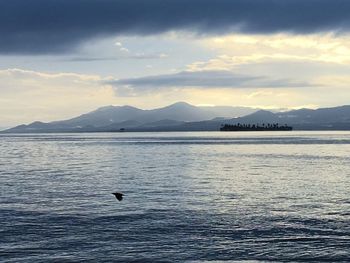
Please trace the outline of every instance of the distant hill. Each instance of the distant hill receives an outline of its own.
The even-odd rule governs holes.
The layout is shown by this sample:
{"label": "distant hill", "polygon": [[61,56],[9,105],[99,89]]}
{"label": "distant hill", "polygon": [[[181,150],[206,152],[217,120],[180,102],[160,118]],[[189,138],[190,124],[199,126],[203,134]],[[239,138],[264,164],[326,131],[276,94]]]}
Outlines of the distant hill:
{"label": "distant hill", "polygon": [[181,125],[185,122],[194,122],[208,120],[218,117],[223,118],[228,118],[237,117],[249,114],[258,110],[253,108],[243,107],[197,107],[184,102],[180,102],[161,108],[149,110],[144,110],[129,106],[110,106],[102,107],[96,110],[71,119],[46,123],[36,121],[27,125],[20,125],[5,131],[6,132],[20,133],[39,132],[67,132],[90,131],[112,131],[124,128],[130,128],[141,127],[139,128],[161,127]]}
{"label": "distant hill", "polygon": [[350,130],[350,106],[341,106],[339,107],[314,109],[304,109],[273,113],[265,110],[260,110],[252,114],[243,117],[230,119],[225,122],[229,124],[242,123],[252,124],[253,123],[278,123],[282,125],[287,124],[291,126],[297,130]]}
{"label": "distant hill", "polygon": [[[148,110],[143,110],[129,106],[107,106],[68,120],[45,123],[37,121],[27,125],[21,125],[1,132],[4,133],[22,133],[65,132],[98,132],[137,131],[218,131],[223,124],[276,124],[292,126],[296,130],[350,130],[350,106],[343,106],[331,108],[323,108],[315,110],[309,109],[304,109],[281,112],[272,112],[264,110],[258,110],[250,108],[234,107],[197,107],[183,102],[179,102],[163,108]],[[248,114],[243,116],[244,112]]]}

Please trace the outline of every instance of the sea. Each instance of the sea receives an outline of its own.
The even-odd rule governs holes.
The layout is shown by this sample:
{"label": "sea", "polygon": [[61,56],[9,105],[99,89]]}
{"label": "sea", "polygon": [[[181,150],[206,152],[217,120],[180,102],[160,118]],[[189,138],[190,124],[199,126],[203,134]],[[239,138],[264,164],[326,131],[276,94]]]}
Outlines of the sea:
{"label": "sea", "polygon": [[[272,262],[350,262],[350,132],[278,131],[272,132],[209,132],[121,133],[31,134],[0,134],[0,262]],[[122,192],[125,198],[119,202],[111,192]]]}

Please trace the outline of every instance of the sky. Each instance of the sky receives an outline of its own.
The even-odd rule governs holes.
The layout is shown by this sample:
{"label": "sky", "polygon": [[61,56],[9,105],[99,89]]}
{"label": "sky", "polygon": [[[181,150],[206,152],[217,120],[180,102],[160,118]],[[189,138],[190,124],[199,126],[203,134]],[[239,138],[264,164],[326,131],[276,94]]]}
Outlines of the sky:
{"label": "sky", "polygon": [[50,121],[70,118],[106,105],[130,105],[145,109],[161,107],[179,101],[185,101],[194,105],[217,105],[258,107],[268,109],[282,108],[286,109],[330,107],[350,104],[350,1],[344,0],[143,0],[0,0],[0,127],[8,127],[37,120]]}

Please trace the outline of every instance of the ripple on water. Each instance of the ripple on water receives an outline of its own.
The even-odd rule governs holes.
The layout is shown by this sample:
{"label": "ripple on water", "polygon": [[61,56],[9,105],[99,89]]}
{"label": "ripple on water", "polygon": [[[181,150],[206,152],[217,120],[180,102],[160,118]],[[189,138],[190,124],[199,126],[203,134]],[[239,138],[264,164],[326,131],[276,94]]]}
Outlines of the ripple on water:
{"label": "ripple on water", "polygon": [[[350,233],[349,204],[350,175],[348,145],[350,141],[350,134],[309,133],[293,135],[273,134],[223,134],[215,133],[169,134],[124,134],[23,135],[19,136],[0,136],[0,223],[0,259],[5,262],[46,262],[50,261],[67,262],[89,261],[94,262],[175,262],[266,261],[350,261]],[[111,193],[117,190],[125,193],[125,199],[118,203]]]}

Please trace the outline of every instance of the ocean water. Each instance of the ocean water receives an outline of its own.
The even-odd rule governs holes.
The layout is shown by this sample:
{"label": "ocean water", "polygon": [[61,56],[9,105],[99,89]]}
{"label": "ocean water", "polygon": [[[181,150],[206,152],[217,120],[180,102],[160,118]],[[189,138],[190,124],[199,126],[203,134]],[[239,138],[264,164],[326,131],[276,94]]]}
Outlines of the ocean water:
{"label": "ocean water", "polygon": [[[215,262],[236,261],[327,261],[350,262],[350,132],[300,132],[285,132],[133,133],[0,135],[0,262]],[[111,193],[115,191],[123,192],[126,196],[122,202],[118,202]]]}

